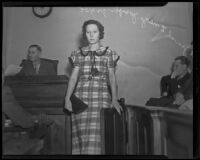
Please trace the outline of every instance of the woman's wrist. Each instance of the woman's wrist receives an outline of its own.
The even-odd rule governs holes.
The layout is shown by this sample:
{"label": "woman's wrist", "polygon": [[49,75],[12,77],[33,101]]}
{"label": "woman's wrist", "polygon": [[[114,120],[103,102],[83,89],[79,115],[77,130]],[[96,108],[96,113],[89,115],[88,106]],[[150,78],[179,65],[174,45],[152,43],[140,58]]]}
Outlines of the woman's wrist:
{"label": "woman's wrist", "polygon": [[70,99],[69,96],[66,96],[65,99],[67,101],[71,100]]}

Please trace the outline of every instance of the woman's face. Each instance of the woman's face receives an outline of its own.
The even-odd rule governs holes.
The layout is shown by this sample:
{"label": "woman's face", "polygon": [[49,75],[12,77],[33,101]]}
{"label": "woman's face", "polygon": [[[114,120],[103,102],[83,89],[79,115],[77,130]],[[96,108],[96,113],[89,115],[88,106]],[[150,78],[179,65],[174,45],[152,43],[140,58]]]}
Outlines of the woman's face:
{"label": "woman's face", "polygon": [[99,42],[99,33],[100,35],[99,30],[96,24],[90,24],[86,26],[86,36],[89,43],[90,44],[95,44]]}

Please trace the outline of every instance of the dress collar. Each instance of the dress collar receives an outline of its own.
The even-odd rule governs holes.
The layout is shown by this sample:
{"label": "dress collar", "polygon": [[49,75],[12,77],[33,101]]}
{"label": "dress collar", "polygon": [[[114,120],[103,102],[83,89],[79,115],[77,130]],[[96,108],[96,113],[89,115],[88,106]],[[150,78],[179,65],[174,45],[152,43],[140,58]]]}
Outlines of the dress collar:
{"label": "dress collar", "polygon": [[109,47],[108,46],[104,49],[105,48],[101,46],[98,50],[94,51],[89,51],[91,50],[79,48],[81,53],[81,55],[85,56],[89,55],[93,55],[100,56],[104,55]]}

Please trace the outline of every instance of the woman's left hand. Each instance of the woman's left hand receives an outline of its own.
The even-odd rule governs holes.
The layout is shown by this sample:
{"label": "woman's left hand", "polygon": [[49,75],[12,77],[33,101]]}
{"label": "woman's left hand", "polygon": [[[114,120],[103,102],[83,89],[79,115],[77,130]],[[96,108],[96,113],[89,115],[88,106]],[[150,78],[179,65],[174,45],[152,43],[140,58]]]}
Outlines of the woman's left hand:
{"label": "woman's left hand", "polygon": [[117,111],[120,115],[122,111],[123,110],[121,106],[118,102],[119,101],[112,101],[111,106],[112,107],[114,107]]}

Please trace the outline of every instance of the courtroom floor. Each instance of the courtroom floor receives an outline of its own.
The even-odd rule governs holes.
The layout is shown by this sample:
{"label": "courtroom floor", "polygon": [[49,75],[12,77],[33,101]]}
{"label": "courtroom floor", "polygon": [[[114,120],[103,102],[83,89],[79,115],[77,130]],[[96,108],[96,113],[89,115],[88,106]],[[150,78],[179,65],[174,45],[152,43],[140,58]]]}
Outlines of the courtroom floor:
{"label": "courtroom floor", "polygon": [[44,144],[44,140],[43,139],[29,138],[29,136],[27,132],[8,132],[3,134],[3,155],[39,155],[41,150],[42,149]]}

